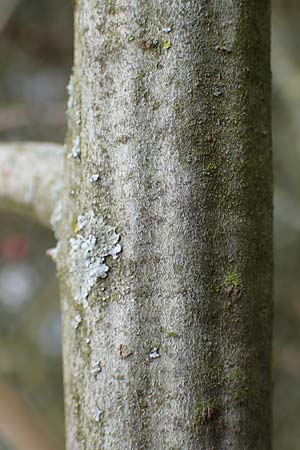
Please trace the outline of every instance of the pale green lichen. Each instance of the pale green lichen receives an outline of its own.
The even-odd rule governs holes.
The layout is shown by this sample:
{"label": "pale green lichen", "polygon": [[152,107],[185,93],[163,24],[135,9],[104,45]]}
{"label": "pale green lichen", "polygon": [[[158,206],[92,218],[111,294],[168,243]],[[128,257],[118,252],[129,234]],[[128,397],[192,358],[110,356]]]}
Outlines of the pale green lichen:
{"label": "pale green lichen", "polygon": [[68,157],[71,157],[75,159],[79,159],[80,161],[81,155],[81,150],[80,141],[80,137],[78,136],[76,136],[73,142],[73,146],[72,146],[70,154],[69,153]]}
{"label": "pale green lichen", "polygon": [[101,216],[96,217],[93,210],[91,212],[84,214],[78,216],[75,229],[76,233],[76,237],[70,237],[70,270],[73,275],[73,280],[74,296],[77,302],[87,306],[87,298],[92,288],[98,280],[106,278],[109,269],[106,258],[110,255],[113,259],[117,258],[122,249],[121,245],[118,243],[120,236],[113,227],[107,225]]}
{"label": "pale green lichen", "polygon": [[82,321],[82,318],[80,314],[76,314],[76,315],[73,320],[72,319],[71,326],[76,330],[77,330]]}
{"label": "pale green lichen", "polygon": [[159,358],[160,358],[160,356],[159,349],[157,348],[153,348],[153,349],[149,354],[149,359],[152,360]]}
{"label": "pale green lichen", "polygon": [[93,174],[90,178],[91,183],[96,183],[100,180],[100,176],[97,172],[97,174]]}
{"label": "pale green lichen", "polygon": [[95,420],[96,422],[100,422],[101,416],[102,418],[103,413],[97,406],[95,409]]}
{"label": "pale green lichen", "polygon": [[98,374],[102,371],[102,367],[100,361],[94,361],[96,362],[92,363],[91,368],[91,372],[93,375],[97,375]]}

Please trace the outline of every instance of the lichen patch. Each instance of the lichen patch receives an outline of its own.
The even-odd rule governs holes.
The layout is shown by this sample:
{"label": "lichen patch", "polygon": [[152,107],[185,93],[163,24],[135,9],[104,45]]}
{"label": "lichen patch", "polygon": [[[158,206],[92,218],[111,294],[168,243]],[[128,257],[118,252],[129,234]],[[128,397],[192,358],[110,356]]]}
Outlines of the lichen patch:
{"label": "lichen patch", "polygon": [[69,158],[73,157],[72,158],[80,160],[81,156],[81,150],[80,137],[78,136],[76,136],[73,142],[73,146],[72,146],[70,154],[68,156]]}
{"label": "lichen patch", "polygon": [[73,327],[76,331],[77,330],[82,321],[82,318],[80,314],[77,314],[74,318],[71,323],[72,329]]}
{"label": "lichen patch", "polygon": [[74,274],[73,279],[74,296],[77,302],[84,305],[86,308],[88,295],[90,294],[91,290],[98,280],[106,278],[109,270],[108,261],[108,257],[117,258],[122,249],[121,245],[118,243],[120,236],[113,227],[105,223],[104,219],[100,216],[96,217],[94,210],[88,213],[79,215],[77,219],[76,232],[76,236],[70,238],[70,271]]}

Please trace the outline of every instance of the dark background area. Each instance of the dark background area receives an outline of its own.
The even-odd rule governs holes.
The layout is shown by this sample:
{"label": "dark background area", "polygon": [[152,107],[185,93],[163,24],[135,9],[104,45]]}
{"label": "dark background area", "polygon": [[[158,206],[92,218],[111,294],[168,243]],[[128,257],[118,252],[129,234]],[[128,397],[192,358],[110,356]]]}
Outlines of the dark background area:
{"label": "dark background area", "polygon": [[[273,100],[275,192],[275,308],[274,343],[274,450],[298,450],[300,439],[300,297],[300,210],[299,206],[300,192],[299,172],[300,160],[300,6],[299,0],[273,0]],[[25,400],[29,413],[57,440],[58,444],[63,445],[63,403],[58,290],[55,277],[55,268],[45,253],[46,249],[55,245],[54,238],[51,233],[26,219],[1,213],[0,220],[0,382]],[[72,65],[72,0],[0,0],[0,141],[25,140],[63,142],[66,129],[66,89]],[[0,437],[0,450],[14,449],[1,432]],[[0,394],[0,432],[1,428],[1,412],[7,408]],[[16,419],[14,425],[16,432],[21,425]]]}

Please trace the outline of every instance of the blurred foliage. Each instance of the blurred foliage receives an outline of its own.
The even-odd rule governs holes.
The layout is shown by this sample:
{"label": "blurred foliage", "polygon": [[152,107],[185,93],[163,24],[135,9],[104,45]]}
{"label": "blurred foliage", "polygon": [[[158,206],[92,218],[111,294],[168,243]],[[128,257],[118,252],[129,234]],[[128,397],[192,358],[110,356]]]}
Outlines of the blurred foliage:
{"label": "blurred foliage", "polygon": [[[37,418],[59,442],[63,443],[64,426],[59,304],[54,265],[45,254],[46,249],[55,246],[53,234],[21,217],[6,215],[0,215],[0,380],[8,381],[27,402],[30,411],[35,411]],[[0,140],[36,140],[63,142],[66,129],[66,87],[72,62],[72,0],[0,0],[0,84]],[[0,450],[7,450],[9,443],[0,442]]]}
{"label": "blurred foliage", "polygon": [[[0,5],[0,79],[2,88],[0,92],[0,138],[8,140],[48,140],[62,142],[65,132],[66,122],[65,117],[66,91],[65,87],[68,81],[72,59],[72,42],[73,38],[72,23],[72,0],[1,0]],[[1,21],[1,17],[7,19]]]}
{"label": "blurred foliage", "polygon": [[274,335],[274,446],[275,450],[299,450],[300,430],[298,425],[300,417],[300,281],[299,273],[300,261],[300,210],[299,206],[300,190],[299,176],[300,158],[300,56],[300,4],[298,0],[273,0],[273,32],[272,59],[273,81],[273,132],[275,187],[275,312]]}
{"label": "blurred foliage", "polygon": [[[300,108],[300,0],[273,0],[273,102],[275,193],[275,306],[274,347],[274,450],[298,450],[300,440],[300,430],[298,423],[300,416],[300,279],[298,272],[300,261],[300,210],[299,206],[300,128],[299,124]],[[23,219],[11,216],[1,216],[0,295],[0,374],[16,386],[39,413],[53,434],[62,440],[63,428],[62,382],[59,340],[59,319],[58,296],[53,264],[44,256],[46,248],[53,245],[53,235]],[[0,92],[0,140],[46,140],[62,142],[65,132],[66,87],[72,62],[72,10],[71,0],[0,0],[0,80],[2,88]],[[19,258],[9,256],[9,242],[16,246],[16,236],[21,236],[27,243],[27,253]],[[18,294],[17,284],[23,288],[23,295]],[[31,281],[26,286],[26,279]]]}
{"label": "blurred foliage", "polygon": [[45,253],[46,249],[55,246],[53,235],[49,231],[18,216],[7,215],[1,218],[0,265],[0,380],[6,380],[17,389],[27,402],[38,414],[41,420],[58,441],[63,441],[63,400],[60,331],[60,317],[57,285],[54,265]]}

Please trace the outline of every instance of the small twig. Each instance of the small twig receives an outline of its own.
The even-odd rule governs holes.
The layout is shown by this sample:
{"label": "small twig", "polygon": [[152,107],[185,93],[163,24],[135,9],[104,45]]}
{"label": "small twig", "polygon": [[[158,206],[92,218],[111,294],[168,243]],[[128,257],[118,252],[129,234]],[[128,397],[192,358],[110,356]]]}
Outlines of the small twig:
{"label": "small twig", "polygon": [[56,144],[44,143],[2,143],[0,146],[0,208],[6,210],[14,211],[29,215],[50,228],[50,218],[53,211],[58,200],[59,194],[62,188],[63,174],[63,153],[62,146]]}

